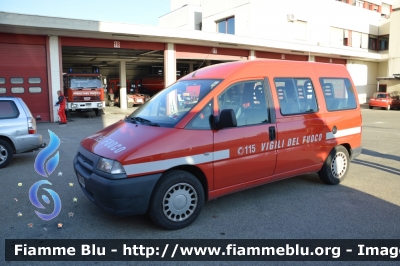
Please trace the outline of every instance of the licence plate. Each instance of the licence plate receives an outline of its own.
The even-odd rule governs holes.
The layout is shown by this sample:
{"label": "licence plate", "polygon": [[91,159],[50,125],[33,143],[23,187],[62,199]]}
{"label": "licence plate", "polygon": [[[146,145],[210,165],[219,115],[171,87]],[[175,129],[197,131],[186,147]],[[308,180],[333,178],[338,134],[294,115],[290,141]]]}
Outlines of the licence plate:
{"label": "licence plate", "polygon": [[82,186],[83,187],[85,187],[85,181],[83,177],[78,174],[77,173],[78,181]]}
{"label": "licence plate", "polygon": [[137,102],[143,102],[143,100],[141,99],[137,99]]}

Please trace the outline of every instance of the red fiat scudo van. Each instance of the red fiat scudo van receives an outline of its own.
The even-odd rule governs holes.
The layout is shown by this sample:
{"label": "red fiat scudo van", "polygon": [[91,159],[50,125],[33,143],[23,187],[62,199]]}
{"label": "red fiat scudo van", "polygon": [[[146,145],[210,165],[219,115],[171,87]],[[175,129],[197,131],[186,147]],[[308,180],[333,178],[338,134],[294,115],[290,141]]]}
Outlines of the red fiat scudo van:
{"label": "red fiat scudo van", "polygon": [[74,160],[74,166],[80,186],[87,197],[103,210],[119,215],[148,214],[156,224],[167,229],[178,229],[189,225],[197,218],[205,201],[238,191],[271,182],[307,173],[317,172],[324,183],[339,184],[349,171],[350,160],[361,153],[362,118],[355,87],[345,66],[331,64],[277,60],[256,60],[251,61],[225,63],[202,68],[184,77],[159,93],[124,119],[84,139]]}

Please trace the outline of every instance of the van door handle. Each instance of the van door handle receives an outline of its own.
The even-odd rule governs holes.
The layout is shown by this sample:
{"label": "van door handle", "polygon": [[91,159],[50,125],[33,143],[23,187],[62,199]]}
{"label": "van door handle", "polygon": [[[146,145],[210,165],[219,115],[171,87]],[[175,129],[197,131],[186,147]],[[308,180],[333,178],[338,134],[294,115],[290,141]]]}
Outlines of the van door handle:
{"label": "van door handle", "polygon": [[269,140],[272,141],[276,139],[276,135],[275,128],[276,127],[273,126],[269,127]]}

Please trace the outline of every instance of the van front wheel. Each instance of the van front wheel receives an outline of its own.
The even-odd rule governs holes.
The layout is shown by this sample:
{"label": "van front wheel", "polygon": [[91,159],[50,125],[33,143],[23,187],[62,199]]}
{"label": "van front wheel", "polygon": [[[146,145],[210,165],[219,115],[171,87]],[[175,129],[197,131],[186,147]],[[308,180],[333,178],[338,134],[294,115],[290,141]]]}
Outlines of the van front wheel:
{"label": "van front wheel", "polygon": [[318,173],[321,180],[327,184],[336,185],[343,181],[349,169],[349,154],[346,148],[340,145],[335,147],[334,147],[326,159],[322,168]]}
{"label": "van front wheel", "polygon": [[150,201],[148,214],[153,221],[159,226],[169,230],[174,230],[183,228],[194,222],[199,215],[204,204],[204,190],[198,179],[192,174],[182,170],[174,170],[163,174],[163,175],[155,187]]}

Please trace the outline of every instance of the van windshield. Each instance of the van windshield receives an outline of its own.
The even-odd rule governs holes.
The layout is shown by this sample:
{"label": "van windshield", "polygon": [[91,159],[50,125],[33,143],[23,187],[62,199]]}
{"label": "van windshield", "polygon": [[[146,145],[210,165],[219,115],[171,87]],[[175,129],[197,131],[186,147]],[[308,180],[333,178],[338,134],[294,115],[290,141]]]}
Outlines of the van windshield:
{"label": "van windshield", "polygon": [[147,102],[136,110],[130,116],[126,117],[126,121],[153,126],[169,127],[173,127],[203,98],[222,81],[220,80],[208,79],[206,80],[189,80],[179,81],[158,93]]}

